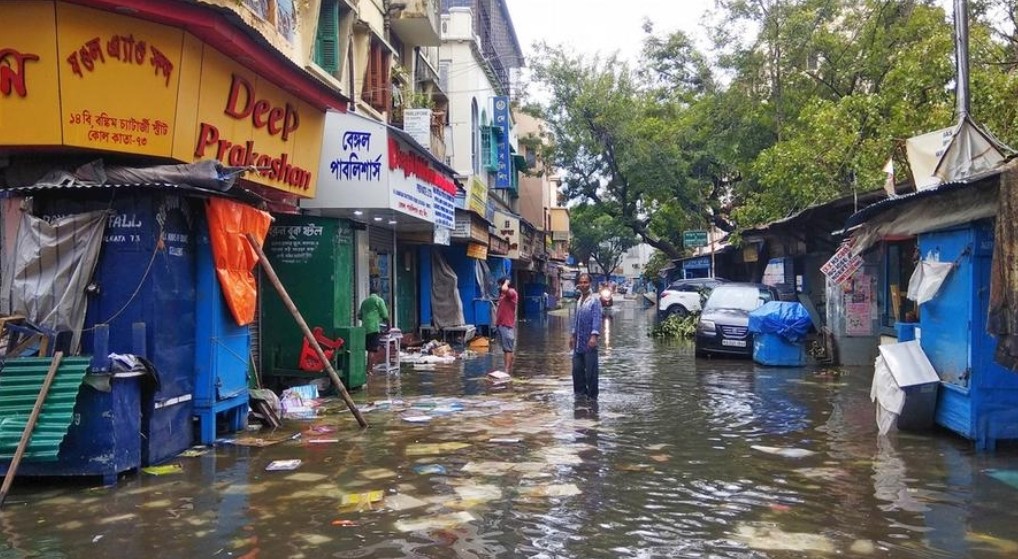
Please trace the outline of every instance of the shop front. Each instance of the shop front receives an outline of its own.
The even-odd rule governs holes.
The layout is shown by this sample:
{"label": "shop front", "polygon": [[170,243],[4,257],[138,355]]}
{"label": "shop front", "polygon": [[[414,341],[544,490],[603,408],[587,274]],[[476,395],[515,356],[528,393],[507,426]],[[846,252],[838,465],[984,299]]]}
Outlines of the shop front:
{"label": "shop front", "polygon": [[347,220],[352,226],[355,255],[354,287],[351,296],[355,301],[363,300],[372,289],[377,289],[390,308],[389,326],[407,332],[415,330],[421,322],[431,286],[420,281],[424,254],[421,247],[429,247],[453,227],[453,207],[456,188],[449,169],[440,164],[404,132],[374,120],[350,113],[328,113],[322,143],[319,189],[316,198],[302,201],[302,207],[310,214]]}
{"label": "shop front", "polygon": [[[70,323],[48,323],[46,309],[35,308],[28,319],[38,330],[62,330],[73,322],[74,341],[66,350],[93,356],[87,374],[111,374],[110,352],[147,357],[160,381],[156,384],[112,382],[112,390],[147,390],[131,396],[80,387],[76,413],[124,414],[113,421],[139,425],[140,438],[131,457],[114,466],[118,470],[160,462],[193,444],[193,416],[199,418],[201,442],[215,433],[215,415],[225,411],[233,418],[246,417],[249,323],[228,308],[210,241],[218,235],[210,208],[222,200],[269,219],[249,206],[257,200],[268,201],[267,207],[294,211],[297,198],[314,196],[325,105],[346,106],[338,94],[327,102],[322,87],[244,34],[217,35],[225,18],[211,11],[186,5],[171,13],[160,11],[158,1],[143,5],[145,18],[52,0],[4,3],[5,32],[0,40],[0,146],[8,162],[0,181],[0,194],[12,209],[31,196],[32,210],[4,212],[3,254],[9,259],[28,233],[25,224],[105,211],[94,269],[81,278],[94,286]],[[112,474],[87,456],[120,451],[97,447],[81,449],[70,463],[62,456],[41,474]],[[48,301],[47,294],[28,294],[22,300]],[[120,408],[103,410],[101,402],[120,402]],[[234,53],[247,53],[245,64],[236,63]],[[1,309],[18,315],[27,308]]]}

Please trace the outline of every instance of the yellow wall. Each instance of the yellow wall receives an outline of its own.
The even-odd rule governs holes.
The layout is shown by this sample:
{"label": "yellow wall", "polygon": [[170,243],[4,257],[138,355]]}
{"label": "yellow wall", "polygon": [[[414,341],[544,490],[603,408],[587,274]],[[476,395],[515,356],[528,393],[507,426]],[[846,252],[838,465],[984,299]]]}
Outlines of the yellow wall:
{"label": "yellow wall", "polygon": [[19,22],[0,37],[0,146],[70,146],[107,151],[167,157],[186,162],[215,157],[228,165],[256,165],[265,169],[244,176],[250,181],[303,197],[314,197],[325,114],[296,98],[182,30],[118,14],[60,2],[13,2],[4,6],[4,18]]}

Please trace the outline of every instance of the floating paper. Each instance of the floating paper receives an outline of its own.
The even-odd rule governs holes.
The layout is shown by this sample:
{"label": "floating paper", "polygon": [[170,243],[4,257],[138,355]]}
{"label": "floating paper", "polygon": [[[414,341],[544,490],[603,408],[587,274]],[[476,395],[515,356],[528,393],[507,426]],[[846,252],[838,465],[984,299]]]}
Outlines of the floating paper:
{"label": "floating paper", "polygon": [[287,460],[276,460],[269,463],[266,467],[266,471],[287,471],[294,470],[300,466],[303,461],[300,459],[291,459]]}
{"label": "floating paper", "polygon": [[475,521],[476,517],[470,513],[465,511],[461,511],[456,513],[434,516],[412,520],[400,520],[395,523],[396,529],[403,532],[410,532],[447,528],[453,528],[466,523]]}
{"label": "floating paper", "polygon": [[789,458],[801,458],[813,455],[815,452],[810,450],[795,448],[787,448],[753,445],[752,449],[771,454]]}

